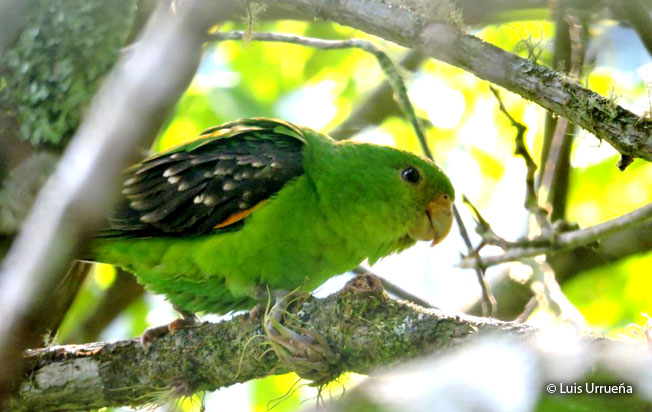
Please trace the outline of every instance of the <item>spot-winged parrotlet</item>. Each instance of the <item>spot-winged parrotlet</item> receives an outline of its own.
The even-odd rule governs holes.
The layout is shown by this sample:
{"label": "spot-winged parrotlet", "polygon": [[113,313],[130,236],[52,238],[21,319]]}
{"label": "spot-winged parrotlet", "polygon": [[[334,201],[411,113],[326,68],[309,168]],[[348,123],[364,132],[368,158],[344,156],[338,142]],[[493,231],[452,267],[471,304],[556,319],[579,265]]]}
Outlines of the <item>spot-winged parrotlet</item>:
{"label": "spot-winged parrotlet", "polygon": [[334,140],[324,134],[280,120],[254,118],[236,121],[208,129],[195,141],[150,157],[126,170],[121,199],[109,221],[109,227],[91,242],[89,260],[117,265],[133,273],[151,291],[162,294],[179,309],[189,312],[223,313],[254,307],[262,289],[311,291],[332,276],[348,271],[366,259],[371,262],[409,247],[420,240],[438,243],[448,234],[452,225],[454,190],[448,177],[433,162],[407,152],[378,145]]}

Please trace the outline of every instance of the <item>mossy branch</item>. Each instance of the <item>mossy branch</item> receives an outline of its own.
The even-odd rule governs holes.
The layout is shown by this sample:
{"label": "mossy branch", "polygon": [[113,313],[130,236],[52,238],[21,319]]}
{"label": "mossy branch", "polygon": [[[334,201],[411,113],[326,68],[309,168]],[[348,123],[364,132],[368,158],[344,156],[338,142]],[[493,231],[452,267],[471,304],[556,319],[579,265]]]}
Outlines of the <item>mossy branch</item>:
{"label": "mossy branch", "polygon": [[[572,81],[556,71],[515,55],[464,32],[457,28],[451,16],[436,13],[422,14],[418,8],[393,7],[385,2],[372,2],[365,0],[320,1],[315,0],[277,0],[264,2],[269,6],[324,19],[347,25],[394,42],[458,67],[526,98],[586,129],[600,139],[604,139],[615,148],[626,158],[639,158],[652,161],[652,120],[640,117],[602,96]],[[447,3],[443,1],[412,1],[412,3]]]}
{"label": "mossy branch", "polygon": [[[257,378],[286,372],[264,341],[260,320],[252,320],[246,314],[218,323],[206,323],[157,339],[146,351],[136,339],[112,343],[60,346],[28,351],[23,384],[10,406],[13,411],[48,411],[81,410],[122,405],[136,406],[155,403],[201,390],[212,390]],[[480,332],[496,331],[512,335],[528,335],[536,331],[529,326],[465,316],[453,316],[391,299],[383,292],[347,288],[325,299],[308,298],[293,312],[298,314],[289,324],[309,329],[324,336],[339,360],[337,370],[366,373],[380,366],[438,351],[453,346]]]}

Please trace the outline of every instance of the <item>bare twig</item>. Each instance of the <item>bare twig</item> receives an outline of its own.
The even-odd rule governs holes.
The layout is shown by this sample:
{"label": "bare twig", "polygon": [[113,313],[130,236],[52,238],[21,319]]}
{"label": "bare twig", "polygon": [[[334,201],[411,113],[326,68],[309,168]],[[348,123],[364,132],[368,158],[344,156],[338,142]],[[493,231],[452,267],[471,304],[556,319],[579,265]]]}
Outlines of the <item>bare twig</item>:
{"label": "bare twig", "polygon": [[[400,113],[400,107],[393,98],[394,92],[389,81],[385,81],[373,90],[363,101],[356,103],[354,110],[347,119],[338,125],[336,129],[331,131],[329,135],[338,140],[348,139],[365,127],[371,125],[378,125],[386,118],[391,115]],[[410,50],[401,61],[399,66],[404,70],[413,71],[417,69],[424,60],[426,60],[426,56]]]}
{"label": "bare twig", "polygon": [[[570,71],[571,57],[571,42],[568,24],[566,19],[568,3],[564,1],[551,3],[555,27],[552,61],[552,67],[566,74]],[[546,115],[543,140],[541,152],[540,163],[543,167],[539,169],[537,185],[537,189],[540,187],[543,175],[547,167],[547,162],[553,139],[557,126],[558,118],[553,112],[547,111]]]}
{"label": "bare twig", "polygon": [[[568,192],[568,182],[570,171],[570,152],[572,148],[573,135],[568,133],[570,125],[568,119],[560,118],[554,122],[555,126],[554,131],[550,129],[545,130],[552,135],[544,137],[549,143],[549,148],[541,158],[545,157],[538,187],[540,198],[546,199],[552,210],[550,220],[554,221],[565,218],[566,210],[566,203]],[[559,15],[557,19],[557,31],[563,31],[564,42],[568,42],[569,50],[563,49],[564,56],[555,56],[558,58],[567,57],[570,61],[566,63],[569,78],[578,81],[581,75],[582,66],[584,59],[584,31],[580,20],[573,14],[566,13],[567,8],[563,7],[558,11]],[[561,37],[556,34],[556,41]],[[555,52],[562,52],[555,47]]]}
{"label": "bare twig", "polygon": [[403,111],[412,125],[421,145],[423,151],[428,158],[433,159],[432,155],[427,145],[426,138],[414,109],[407,94],[407,89],[396,65],[388,55],[373,43],[367,41],[355,39],[347,40],[327,40],[287,34],[258,32],[249,34],[243,31],[233,31],[231,32],[220,32],[211,34],[210,39],[215,41],[234,40],[241,40],[246,37],[251,40],[258,41],[279,42],[296,44],[326,50],[354,48],[363,50],[373,55],[377,59],[380,66],[395,93],[395,97]]}
{"label": "bare twig", "polygon": [[527,148],[525,141],[525,134],[527,131],[527,127],[513,118],[507,110],[504,105],[497,89],[492,86],[490,88],[498,102],[500,110],[509,120],[513,126],[518,130],[515,139],[515,149],[514,153],[523,157],[527,169],[526,180],[526,189],[525,208],[535,217],[543,236],[551,236],[553,232],[548,219],[548,213],[544,208],[540,207],[535,186],[535,175],[537,167]]}
{"label": "bare twig", "polygon": [[[546,260],[554,270],[556,279],[562,284],[567,280],[590,269],[603,266],[652,249],[652,219],[601,237],[597,245],[593,242],[587,246],[546,255]],[[496,316],[500,319],[508,320],[516,318],[523,310],[532,295],[529,285],[516,282],[507,275],[508,267],[501,270],[502,274],[496,277],[491,286],[497,300],[500,304]],[[481,315],[482,299],[478,299],[466,313]]]}
{"label": "bare twig", "polygon": [[[601,224],[578,230],[571,231],[558,234],[548,245],[540,246],[522,246],[517,248],[509,249],[502,255],[478,258],[473,256],[468,257],[463,260],[460,265],[462,267],[475,267],[476,265],[489,266],[544,254],[553,254],[591,244],[610,234],[639,225],[652,217],[652,204],[648,204],[632,212]],[[534,242],[539,239],[533,239]]]}
{"label": "bare twig", "polygon": [[[108,206],[114,181],[123,167],[131,158],[132,148],[146,139],[153,139],[167,112],[189,82],[198,65],[204,34],[215,15],[215,5],[197,0],[183,2],[173,15],[163,2],[149,24],[139,45],[117,65],[100,90],[84,121],[64,155],[59,166],[40,194],[18,237],[3,264],[0,276],[0,316],[3,320],[0,324],[0,363],[4,366],[0,380],[0,400],[10,392],[20,366],[20,356],[25,344],[20,336],[28,323],[27,314],[32,313],[34,307],[48,300],[53,289],[60,281],[77,247],[77,241],[97,223]],[[230,15],[233,11],[230,2],[221,2],[219,6]],[[169,50],[175,50],[175,59],[169,60]]]}
{"label": "bare twig", "polygon": [[[485,267],[479,265],[474,267],[477,279],[482,291],[482,312],[483,316],[489,316],[493,317],[496,311],[497,306],[495,298],[487,281],[485,275]],[[477,253],[477,249],[474,249],[468,233],[456,206],[454,205],[453,211],[456,222],[457,222],[460,234],[467,248],[468,253],[473,254]]]}
{"label": "bare twig", "polygon": [[648,138],[652,133],[652,121],[638,116],[609,100],[569,80],[555,71],[526,60],[485,42],[474,36],[462,32],[446,22],[450,16],[422,16],[402,7],[395,7],[383,2],[371,2],[364,0],[343,0],[335,2],[325,2],[313,0],[263,0],[271,7],[294,11],[335,21],[379,36],[466,70],[535,102],[557,114],[562,116],[608,142],[623,154],[652,161],[652,141]]}
{"label": "bare twig", "polygon": [[524,308],[522,313],[513,321],[516,323],[524,323],[534,311],[537,307],[538,305],[538,301],[536,297],[532,297],[527,303]]}

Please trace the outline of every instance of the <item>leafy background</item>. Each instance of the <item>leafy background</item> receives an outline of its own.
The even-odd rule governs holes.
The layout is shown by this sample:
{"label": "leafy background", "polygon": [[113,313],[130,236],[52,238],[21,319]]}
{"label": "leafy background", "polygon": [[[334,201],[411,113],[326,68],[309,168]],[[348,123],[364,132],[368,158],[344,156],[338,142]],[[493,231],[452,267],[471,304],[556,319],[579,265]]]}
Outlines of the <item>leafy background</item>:
{"label": "leafy background", "polygon": [[[210,45],[199,71],[152,149],[159,151],[193,139],[203,128],[242,117],[262,116],[279,117],[328,133],[347,118],[358,104],[367,104],[364,97],[385,79],[374,57],[358,50],[323,51],[295,45],[232,41]],[[414,72],[402,72],[419,115],[429,123],[426,137],[437,161],[452,179],[458,192],[470,198],[500,235],[511,239],[523,235],[529,224],[523,205],[525,168],[522,159],[513,156],[514,129],[500,111],[487,83],[462,70],[431,59]],[[585,227],[625,213],[652,201],[652,165],[638,160],[623,173],[615,167],[618,157],[614,149],[582,130],[574,141],[567,218]],[[627,325],[646,321],[642,314],[650,312],[652,252],[636,256],[576,275],[563,284],[563,291],[591,327],[612,337],[627,333]],[[591,67],[585,68],[582,83],[640,115],[650,112],[650,83],[652,79],[652,63],[634,31],[608,22],[593,25],[588,55]],[[454,267],[465,248],[455,227],[446,242],[434,249],[421,244],[400,255],[389,257],[375,264],[372,270],[447,311],[461,310],[480,295],[474,272]],[[160,410],[200,411],[203,404],[207,410],[252,411],[293,411],[316,401],[318,390],[305,386],[294,374],[288,374],[237,385],[213,393],[181,400],[175,405],[162,406]],[[486,27],[475,33],[488,42],[528,58],[529,45],[540,50],[539,61],[550,66],[554,25],[541,19]],[[99,337],[106,341],[138,336],[145,328],[174,320],[176,315],[163,298],[146,294],[120,315]],[[84,286],[57,337],[65,343],[117,278],[114,268],[99,264]],[[397,62],[407,52],[402,48],[336,24],[284,22],[257,24],[256,30],[299,34],[328,39],[365,38],[386,49]],[[421,152],[411,128],[402,115],[393,115],[374,127],[356,131],[356,139]],[[546,111],[509,92],[502,91],[503,101],[512,115],[528,126],[527,144],[535,159],[539,159]],[[325,398],[336,397],[365,377],[347,374],[320,393]],[[561,323],[553,313],[541,309],[530,317],[533,324]],[[339,288],[351,275],[346,273],[322,286],[317,294],[325,295]],[[498,266],[487,273],[490,278],[506,269]],[[220,30],[247,28],[240,24],[229,24]],[[467,210],[461,206],[470,229],[473,225]]]}

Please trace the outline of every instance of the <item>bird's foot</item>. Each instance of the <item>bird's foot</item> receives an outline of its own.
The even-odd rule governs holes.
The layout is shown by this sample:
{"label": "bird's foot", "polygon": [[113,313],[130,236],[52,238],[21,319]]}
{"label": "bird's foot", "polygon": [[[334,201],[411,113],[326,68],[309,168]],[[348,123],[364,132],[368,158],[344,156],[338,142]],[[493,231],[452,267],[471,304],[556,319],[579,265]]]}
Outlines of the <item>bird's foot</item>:
{"label": "bird's foot", "polygon": [[299,299],[294,292],[288,294],[284,292],[282,296],[277,295],[273,306],[265,315],[263,322],[264,329],[270,344],[282,363],[295,372],[302,378],[313,381],[311,385],[320,386],[336,378],[341,371],[337,370],[338,361],[337,357],[324,337],[319,334],[296,325],[291,327],[287,324],[295,321],[287,310],[289,306]]}
{"label": "bird's foot", "polygon": [[347,282],[344,288],[350,291],[354,294],[383,294],[385,289],[380,278],[372,273],[367,272],[357,275]]}
{"label": "bird's foot", "polygon": [[258,303],[250,310],[248,315],[250,320],[259,320],[265,313],[267,306],[267,304],[263,303]]}
{"label": "bird's foot", "polygon": [[171,335],[183,329],[196,326],[199,324],[199,319],[192,313],[179,309],[175,307],[175,308],[183,317],[176,319],[168,324],[154,327],[146,329],[144,333],[141,335],[140,342],[143,348],[148,349],[153,341],[167,334]]}

